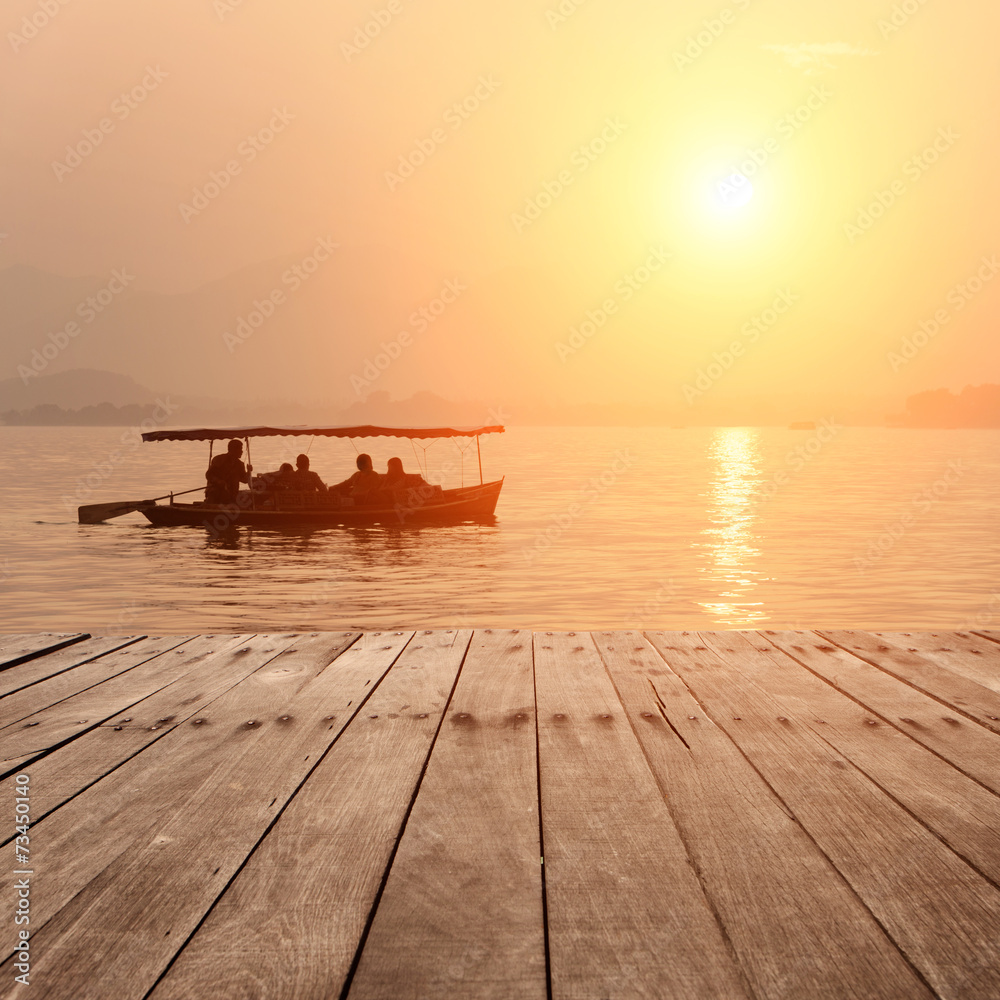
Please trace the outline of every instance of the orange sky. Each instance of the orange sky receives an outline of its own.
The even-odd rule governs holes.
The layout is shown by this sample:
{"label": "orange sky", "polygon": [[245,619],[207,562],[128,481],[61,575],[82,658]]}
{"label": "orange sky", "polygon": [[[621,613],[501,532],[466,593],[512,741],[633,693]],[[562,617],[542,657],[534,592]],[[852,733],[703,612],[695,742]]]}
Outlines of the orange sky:
{"label": "orange sky", "polygon": [[[156,5],[125,0],[7,0],[2,15],[4,204],[0,267],[21,263],[68,277],[134,271],[136,289],[177,294],[277,257],[303,260],[324,237],[338,246],[321,265],[329,276],[358,257],[392,260],[353,319],[317,322],[327,305],[283,319],[281,352],[261,334],[241,345],[226,396],[247,389],[357,399],[366,364],[394,339],[401,349],[371,386],[402,396],[424,388],[454,397],[672,401],[684,406],[731,394],[840,390],[897,396],[924,388],[1000,380],[994,254],[1000,254],[995,165],[1000,159],[996,38],[1000,36],[1000,6],[980,0],[841,1],[753,0],[666,5],[658,0],[361,0],[178,0]],[[253,280],[229,326],[281,283]],[[53,371],[88,360],[82,343],[63,353]],[[224,328],[206,334],[205,351],[224,352]],[[453,302],[434,303],[450,280]],[[421,325],[420,306],[441,313]]]}

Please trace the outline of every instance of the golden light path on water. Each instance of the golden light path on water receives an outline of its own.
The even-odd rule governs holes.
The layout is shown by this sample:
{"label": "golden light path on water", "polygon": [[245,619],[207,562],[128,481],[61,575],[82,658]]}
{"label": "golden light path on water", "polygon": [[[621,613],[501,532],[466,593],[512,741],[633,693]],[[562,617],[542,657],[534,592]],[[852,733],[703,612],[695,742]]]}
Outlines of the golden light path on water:
{"label": "golden light path on water", "polygon": [[759,433],[757,428],[717,428],[708,452],[714,465],[714,475],[706,500],[706,511],[711,525],[701,533],[708,540],[695,544],[705,548],[710,564],[699,569],[712,589],[721,588],[718,601],[698,602],[721,624],[731,627],[750,627],[766,616],[762,608],[763,602],[750,600],[760,579],[760,571],[753,566],[761,558],[761,551],[755,544],[754,528],[761,477],[761,459]]}

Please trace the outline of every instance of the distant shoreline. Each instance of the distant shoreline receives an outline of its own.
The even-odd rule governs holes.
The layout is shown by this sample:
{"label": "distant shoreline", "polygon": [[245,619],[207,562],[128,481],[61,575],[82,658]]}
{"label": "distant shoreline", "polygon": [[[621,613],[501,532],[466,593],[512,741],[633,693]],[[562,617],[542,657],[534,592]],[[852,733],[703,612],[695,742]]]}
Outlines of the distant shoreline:
{"label": "distant shoreline", "polygon": [[[715,420],[680,425],[669,422],[590,422],[582,423],[578,421],[508,422],[506,427],[565,427],[570,428],[629,427],[638,428],[643,427],[679,430],[719,427],[762,427],[790,429],[800,433],[810,433],[810,429],[792,427],[784,421],[727,421]],[[40,419],[8,413],[0,415],[0,427],[91,427],[95,428],[140,427],[144,420],[151,420],[155,407],[141,408],[143,412],[113,419],[92,419],[88,417],[73,419],[70,413],[63,418]],[[891,421],[882,423],[844,421],[843,426],[852,428],[861,427],[895,430],[1000,430],[1000,423],[988,424],[922,424]],[[248,422],[224,417],[192,422],[188,421],[170,425],[178,427],[199,427],[203,426],[234,427]],[[256,425],[271,426],[296,426],[282,421],[259,421]],[[339,426],[346,423],[341,421],[309,421],[315,425]],[[431,421],[427,425],[452,425],[450,421],[443,419],[437,422]]]}
{"label": "distant shoreline", "polygon": [[[405,400],[392,400],[387,392],[377,392],[351,405],[276,401],[233,401],[170,396],[158,397],[134,384],[120,385],[120,376],[100,388],[90,384],[108,374],[79,371],[69,379],[53,376],[45,398],[27,399],[9,391],[0,406],[0,426],[76,426],[133,427],[148,430],[170,426],[198,427],[283,426],[356,426],[369,424],[389,427],[506,425],[530,427],[663,427],[668,428],[738,426],[781,427],[808,433],[823,425],[899,429],[1000,429],[1000,384],[967,385],[959,394],[945,389],[928,390],[907,397],[901,410],[894,403],[816,398],[765,400],[721,399],[708,406],[683,410],[668,404],[618,404],[517,401],[492,408],[484,402],[454,402],[430,393],[419,393]],[[137,400],[111,402],[109,398],[127,391],[146,394]]]}

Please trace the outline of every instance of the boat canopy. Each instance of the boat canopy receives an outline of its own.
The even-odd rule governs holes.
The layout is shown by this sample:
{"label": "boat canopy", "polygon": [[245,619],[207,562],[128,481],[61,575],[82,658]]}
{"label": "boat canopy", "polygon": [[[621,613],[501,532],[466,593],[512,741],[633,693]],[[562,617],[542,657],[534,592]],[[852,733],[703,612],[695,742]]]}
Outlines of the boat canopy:
{"label": "boat canopy", "polygon": [[417,439],[463,437],[474,437],[484,434],[504,432],[504,427],[499,425],[459,428],[440,427],[434,428],[393,428],[365,425],[349,427],[313,427],[303,426],[271,427],[265,426],[237,428],[169,430],[142,433],[142,441],[211,441],[227,439],[243,439],[253,437],[296,436],[316,436],[354,438],[377,437],[393,437]]}

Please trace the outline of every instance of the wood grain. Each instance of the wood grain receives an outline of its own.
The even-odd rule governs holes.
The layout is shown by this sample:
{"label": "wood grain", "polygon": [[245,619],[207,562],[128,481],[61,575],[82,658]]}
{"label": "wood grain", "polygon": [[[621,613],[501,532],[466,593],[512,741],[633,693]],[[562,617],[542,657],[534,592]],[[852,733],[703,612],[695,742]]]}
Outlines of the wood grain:
{"label": "wood grain", "polygon": [[875,633],[840,630],[821,630],[819,634],[834,644],[962,713],[1000,736],[1000,694],[936,662],[932,654],[921,651],[911,645],[907,647],[893,645]]}
{"label": "wood grain", "polygon": [[87,633],[32,634],[0,634],[0,671],[84,640],[91,637]]}
{"label": "wood grain", "polygon": [[849,886],[722,729],[714,724],[681,680],[638,632],[600,632],[593,636],[698,872],[758,1000],[913,1000],[933,997]]}
{"label": "wood grain", "polygon": [[21,725],[42,711],[128,671],[166,650],[178,646],[191,636],[167,638],[145,638],[79,666],[47,678],[29,687],[8,695],[0,703],[3,708],[3,721],[0,725],[0,737],[11,735],[12,728]]}
{"label": "wood grain", "polygon": [[[172,651],[169,656],[184,658],[187,671],[175,682],[40,758],[21,758],[21,763],[30,760],[33,783],[32,810],[37,821],[147,747],[196,715],[211,702],[260,666],[260,662],[242,655],[233,655],[237,648],[251,642],[252,636],[214,636],[192,641]],[[330,637],[334,648],[344,648],[358,633],[336,634]],[[0,796],[14,790],[12,775],[0,783]]]}
{"label": "wood grain", "polygon": [[314,771],[151,995],[151,1000],[209,995],[220,981],[228,983],[232,996],[308,999],[340,996],[398,838],[469,640],[469,632],[419,632],[396,661],[371,698]]}
{"label": "wood grain", "polygon": [[[44,843],[48,876],[32,889],[32,926],[39,929],[137,838],[151,836],[164,815],[178,808],[211,771],[217,754],[237,751],[245,722],[266,712],[277,697],[293,695],[315,673],[301,664],[292,672],[280,665],[268,666],[285,649],[296,644],[294,636],[258,636],[225,656],[245,662],[254,672],[198,715],[201,721],[174,728],[45,817],[32,828],[38,844]],[[0,956],[7,958],[12,942],[0,938]],[[32,800],[47,793],[33,781]],[[113,735],[131,740],[132,734],[123,729]]]}
{"label": "wood grain", "polygon": [[[54,675],[81,665],[86,662],[131,644],[144,637],[127,637],[118,636],[86,639],[55,651],[26,661],[14,667],[0,671],[0,698]],[[0,714],[4,710],[2,701],[0,701]]]}
{"label": "wood grain", "polygon": [[[832,644],[822,633],[816,633],[818,640],[804,645],[799,661],[831,685],[948,761],[960,770],[993,791],[1000,793],[1000,737],[958,712],[952,711],[938,700],[839,645]],[[873,645],[885,645],[879,639]],[[955,675],[956,684],[962,680]]]}
{"label": "wood grain", "polygon": [[[126,708],[171,684],[203,656],[215,640],[206,638],[176,637],[169,639],[143,639],[111,655],[116,659],[113,675],[20,720],[18,724],[0,729],[0,761],[33,753],[39,753],[75,738]],[[186,660],[171,654],[182,650],[191,641],[196,647]],[[89,666],[106,670],[103,657],[77,669],[84,670]],[[127,660],[134,664],[124,671],[118,669]],[[68,676],[63,674],[51,679],[55,681]],[[30,692],[21,691],[22,699]],[[10,701],[19,700],[15,694]]]}
{"label": "wood grain", "polygon": [[436,741],[350,989],[350,1000],[427,1000],[460,996],[488,1000],[545,1000],[546,990],[532,653],[530,632],[482,629],[474,634],[440,733]]}
{"label": "wood grain", "polygon": [[33,967],[32,997],[113,996],[122,1000],[144,997],[302,782],[397,656],[410,634],[396,633],[379,637],[380,646],[359,650],[357,643],[330,667],[322,670],[290,699],[273,703],[264,717],[245,721],[235,739],[213,761],[209,774],[158,824],[152,836],[132,837],[130,845],[32,937],[39,951]]}
{"label": "wood grain", "polygon": [[588,633],[537,633],[534,637],[542,824],[552,995],[557,1000],[575,998],[743,998],[748,996],[733,958],[707,902],[655,780]]}
{"label": "wood grain", "polygon": [[[253,998],[535,998],[569,999],[990,1000],[1000,996],[1000,736],[974,714],[990,704],[1000,633],[852,633],[850,650],[816,633],[558,633],[460,632],[429,631],[198,638],[151,658],[150,651],[176,640],[88,639],[44,654],[53,637],[0,637],[30,659],[0,672],[0,719],[11,704],[23,715],[0,733],[12,746],[29,717],[48,727],[5,766],[31,773],[32,831],[32,986],[14,988],[10,936],[0,934],[0,996],[186,1000],[190,997]],[[0,894],[11,899],[12,875],[0,868]],[[0,797],[15,795],[10,779],[0,782]],[[84,718],[85,732],[60,729]]]}
{"label": "wood grain", "polygon": [[701,637],[684,633],[646,633],[650,640],[718,726],[724,729],[851,886],[901,950],[943,1000],[1000,995],[1000,893],[887,795],[741,671],[739,662],[730,663],[709,649]]}
{"label": "wood grain", "polygon": [[986,639],[968,632],[943,631],[936,633],[896,633],[878,632],[874,633],[882,642],[898,649],[918,653],[930,659],[937,665],[954,672],[973,682],[1000,694],[1000,647]]}
{"label": "wood grain", "polygon": [[[765,642],[753,633],[701,633],[707,645],[728,660],[738,659],[742,671],[863,772],[993,882],[1000,885],[1000,797],[986,789],[911,737],[912,725],[898,721],[892,725],[799,665],[818,666],[821,660],[836,654],[820,649],[828,644],[815,633],[789,632],[768,633]],[[819,674],[836,671],[819,669]]]}

